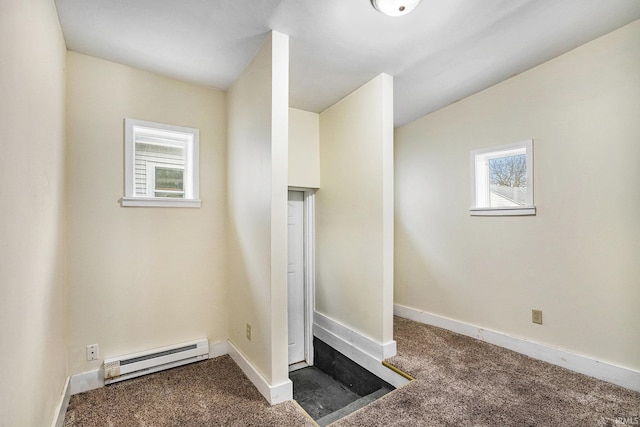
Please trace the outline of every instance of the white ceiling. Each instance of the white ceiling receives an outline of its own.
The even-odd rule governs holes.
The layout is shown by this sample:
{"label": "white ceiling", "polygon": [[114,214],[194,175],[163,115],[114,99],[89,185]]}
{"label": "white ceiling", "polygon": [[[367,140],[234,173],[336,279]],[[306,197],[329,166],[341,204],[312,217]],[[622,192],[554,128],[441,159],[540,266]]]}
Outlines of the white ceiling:
{"label": "white ceiling", "polygon": [[394,75],[395,125],[402,125],[533,67],[640,18],[640,0],[425,0],[410,14],[400,17],[389,17],[374,10],[369,0],[55,0],[68,49],[190,82],[226,90],[250,61],[269,31],[276,30],[290,36],[290,106],[319,113],[382,72]]}

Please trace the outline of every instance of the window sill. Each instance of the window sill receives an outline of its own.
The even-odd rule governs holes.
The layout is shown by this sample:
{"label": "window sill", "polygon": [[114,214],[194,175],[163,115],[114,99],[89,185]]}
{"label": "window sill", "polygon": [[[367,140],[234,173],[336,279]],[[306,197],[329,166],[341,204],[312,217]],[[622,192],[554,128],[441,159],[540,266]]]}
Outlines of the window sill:
{"label": "window sill", "polygon": [[183,208],[201,208],[201,199],[188,199],[166,198],[158,198],[126,197],[121,198],[121,207],[160,207]]}
{"label": "window sill", "polygon": [[470,216],[536,216],[536,206],[529,206],[527,207],[519,207],[487,208],[470,208]]}

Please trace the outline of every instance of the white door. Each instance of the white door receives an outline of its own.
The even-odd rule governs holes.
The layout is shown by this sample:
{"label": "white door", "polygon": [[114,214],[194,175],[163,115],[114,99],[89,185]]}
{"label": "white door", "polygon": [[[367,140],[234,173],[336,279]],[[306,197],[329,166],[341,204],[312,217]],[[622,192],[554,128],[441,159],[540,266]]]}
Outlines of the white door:
{"label": "white door", "polygon": [[297,191],[289,191],[288,196],[288,321],[289,365],[305,360],[305,310],[304,263],[304,209],[303,192]]}

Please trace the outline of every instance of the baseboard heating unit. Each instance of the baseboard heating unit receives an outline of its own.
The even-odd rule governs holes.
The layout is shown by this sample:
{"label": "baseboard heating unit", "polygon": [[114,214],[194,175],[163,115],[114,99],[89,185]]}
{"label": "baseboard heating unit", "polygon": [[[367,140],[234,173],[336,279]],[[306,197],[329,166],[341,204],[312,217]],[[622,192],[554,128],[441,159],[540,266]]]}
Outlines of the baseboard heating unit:
{"label": "baseboard heating unit", "polygon": [[104,381],[105,385],[167,369],[207,359],[209,355],[209,346],[206,338],[188,342],[117,357],[104,359]]}

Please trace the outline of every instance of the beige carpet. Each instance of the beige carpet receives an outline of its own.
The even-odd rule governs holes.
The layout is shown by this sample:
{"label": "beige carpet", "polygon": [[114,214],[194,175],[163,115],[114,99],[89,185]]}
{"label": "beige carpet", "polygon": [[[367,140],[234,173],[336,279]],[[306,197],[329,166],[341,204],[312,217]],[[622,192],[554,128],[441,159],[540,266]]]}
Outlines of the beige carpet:
{"label": "beige carpet", "polygon": [[623,388],[560,368],[499,347],[457,334],[396,317],[394,323],[394,331],[399,354],[388,361],[417,379],[408,385],[392,392],[366,407],[333,424],[337,427],[358,426],[609,426],[624,425],[618,417],[624,417],[632,423],[640,413],[640,394]]}
{"label": "beige carpet", "polygon": [[65,420],[64,427],[129,427],[146,426],[150,427],[243,426],[317,426],[293,400],[271,407],[228,355],[216,358],[118,383],[99,389],[72,396]]}
{"label": "beige carpet", "polygon": [[[332,424],[336,427],[359,426],[625,426],[617,417],[624,417],[632,423],[640,414],[640,394],[597,380],[470,338],[400,318],[395,318],[394,331],[399,353],[390,362],[417,379],[408,385],[392,392],[364,408]],[[271,407],[228,356],[218,358],[116,384],[100,389],[72,396],[64,427],[175,426],[311,426],[316,425],[294,401]]]}

